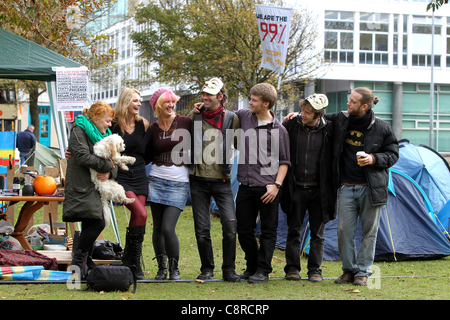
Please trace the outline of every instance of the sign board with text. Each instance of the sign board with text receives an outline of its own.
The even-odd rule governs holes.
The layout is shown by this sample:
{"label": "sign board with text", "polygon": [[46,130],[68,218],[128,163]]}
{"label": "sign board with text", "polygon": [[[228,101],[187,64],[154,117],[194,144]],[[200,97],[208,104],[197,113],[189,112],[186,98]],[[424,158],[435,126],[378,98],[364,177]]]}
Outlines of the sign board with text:
{"label": "sign board with text", "polygon": [[56,68],[57,105],[57,111],[81,111],[85,108],[89,107],[88,102],[88,85],[89,77],[87,68]]}
{"label": "sign board with text", "polygon": [[64,111],[64,118],[66,122],[73,122],[74,120],[74,112],[72,111]]}
{"label": "sign board with text", "polygon": [[256,13],[256,17],[262,45],[262,58],[261,67],[275,71],[282,74],[285,69],[286,59],[290,30],[293,9],[281,7],[260,5],[255,5]]}

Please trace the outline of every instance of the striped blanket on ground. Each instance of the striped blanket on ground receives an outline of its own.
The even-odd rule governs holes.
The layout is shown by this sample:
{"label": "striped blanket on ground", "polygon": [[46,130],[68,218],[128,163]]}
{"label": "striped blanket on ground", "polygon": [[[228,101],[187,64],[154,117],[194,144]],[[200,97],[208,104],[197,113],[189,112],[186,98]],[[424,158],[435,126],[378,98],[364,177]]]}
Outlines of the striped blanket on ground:
{"label": "striped blanket on ground", "polygon": [[71,275],[71,272],[58,271],[52,270],[44,270],[44,266],[18,266],[14,267],[0,267],[0,279],[4,280],[13,281],[21,281],[25,280],[29,281],[33,280],[44,281],[63,281],[68,280]]}

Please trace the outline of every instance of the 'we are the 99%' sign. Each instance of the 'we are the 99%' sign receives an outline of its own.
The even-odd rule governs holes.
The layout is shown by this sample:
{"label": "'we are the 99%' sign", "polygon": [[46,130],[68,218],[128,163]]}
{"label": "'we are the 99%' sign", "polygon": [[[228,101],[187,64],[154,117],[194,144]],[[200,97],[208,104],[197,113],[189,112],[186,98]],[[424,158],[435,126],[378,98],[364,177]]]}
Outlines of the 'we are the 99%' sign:
{"label": "'we are the 99%' sign", "polygon": [[262,46],[262,58],[261,67],[275,71],[280,73],[284,72],[288,45],[292,13],[293,8],[286,8],[273,6],[255,5],[256,15]]}

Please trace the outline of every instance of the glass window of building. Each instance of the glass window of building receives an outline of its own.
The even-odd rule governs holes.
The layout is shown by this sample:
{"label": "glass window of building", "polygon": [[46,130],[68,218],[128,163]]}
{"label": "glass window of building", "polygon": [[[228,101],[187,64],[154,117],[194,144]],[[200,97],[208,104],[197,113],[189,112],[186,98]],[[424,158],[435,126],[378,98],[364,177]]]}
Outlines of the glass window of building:
{"label": "glass window of building", "polygon": [[[433,39],[432,17],[422,16],[413,16],[412,31],[412,66],[427,67],[432,66],[432,43]],[[435,17],[434,22],[434,66],[440,67],[441,61],[441,50],[442,18],[440,17]]]}
{"label": "glass window of building", "polygon": [[50,137],[49,136],[49,123],[48,119],[42,119],[40,120],[41,124],[40,129],[40,133],[41,137],[46,138]]}
{"label": "glass window of building", "polygon": [[446,65],[448,69],[450,66],[450,17],[447,17],[447,22],[446,33],[447,37],[446,42]]}
{"label": "glass window of building", "polygon": [[354,46],[353,43],[354,21],[354,12],[349,12],[325,11],[325,60],[335,63],[353,63]]}
{"label": "glass window of building", "polygon": [[369,64],[388,65],[388,43],[389,21],[389,14],[373,13],[366,13],[362,12],[360,15],[360,52],[359,56],[361,64]]}
{"label": "glass window of building", "polygon": [[403,41],[402,46],[403,50],[403,66],[407,66],[408,64],[407,55],[408,57],[408,17],[407,15],[403,15]]}
{"label": "glass window of building", "polygon": [[394,14],[393,26],[394,28],[393,33],[394,31],[393,38],[393,44],[392,48],[393,52],[393,65],[398,66],[399,64],[399,43],[400,39],[399,34],[399,14]]}

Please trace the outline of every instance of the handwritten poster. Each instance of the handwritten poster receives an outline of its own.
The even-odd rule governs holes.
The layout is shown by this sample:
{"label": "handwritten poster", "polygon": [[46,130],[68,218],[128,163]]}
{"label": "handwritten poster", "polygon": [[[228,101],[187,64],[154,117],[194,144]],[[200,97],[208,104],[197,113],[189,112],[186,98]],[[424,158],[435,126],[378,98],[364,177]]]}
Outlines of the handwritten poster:
{"label": "handwritten poster", "polygon": [[281,73],[283,73],[285,69],[285,64],[288,46],[292,14],[293,9],[281,7],[260,5],[255,5],[257,22],[262,44],[262,58],[261,67]]}
{"label": "handwritten poster", "polygon": [[82,111],[84,107],[88,107],[88,80],[89,82],[88,71],[86,68],[57,68],[56,71],[57,101],[57,111]]}

